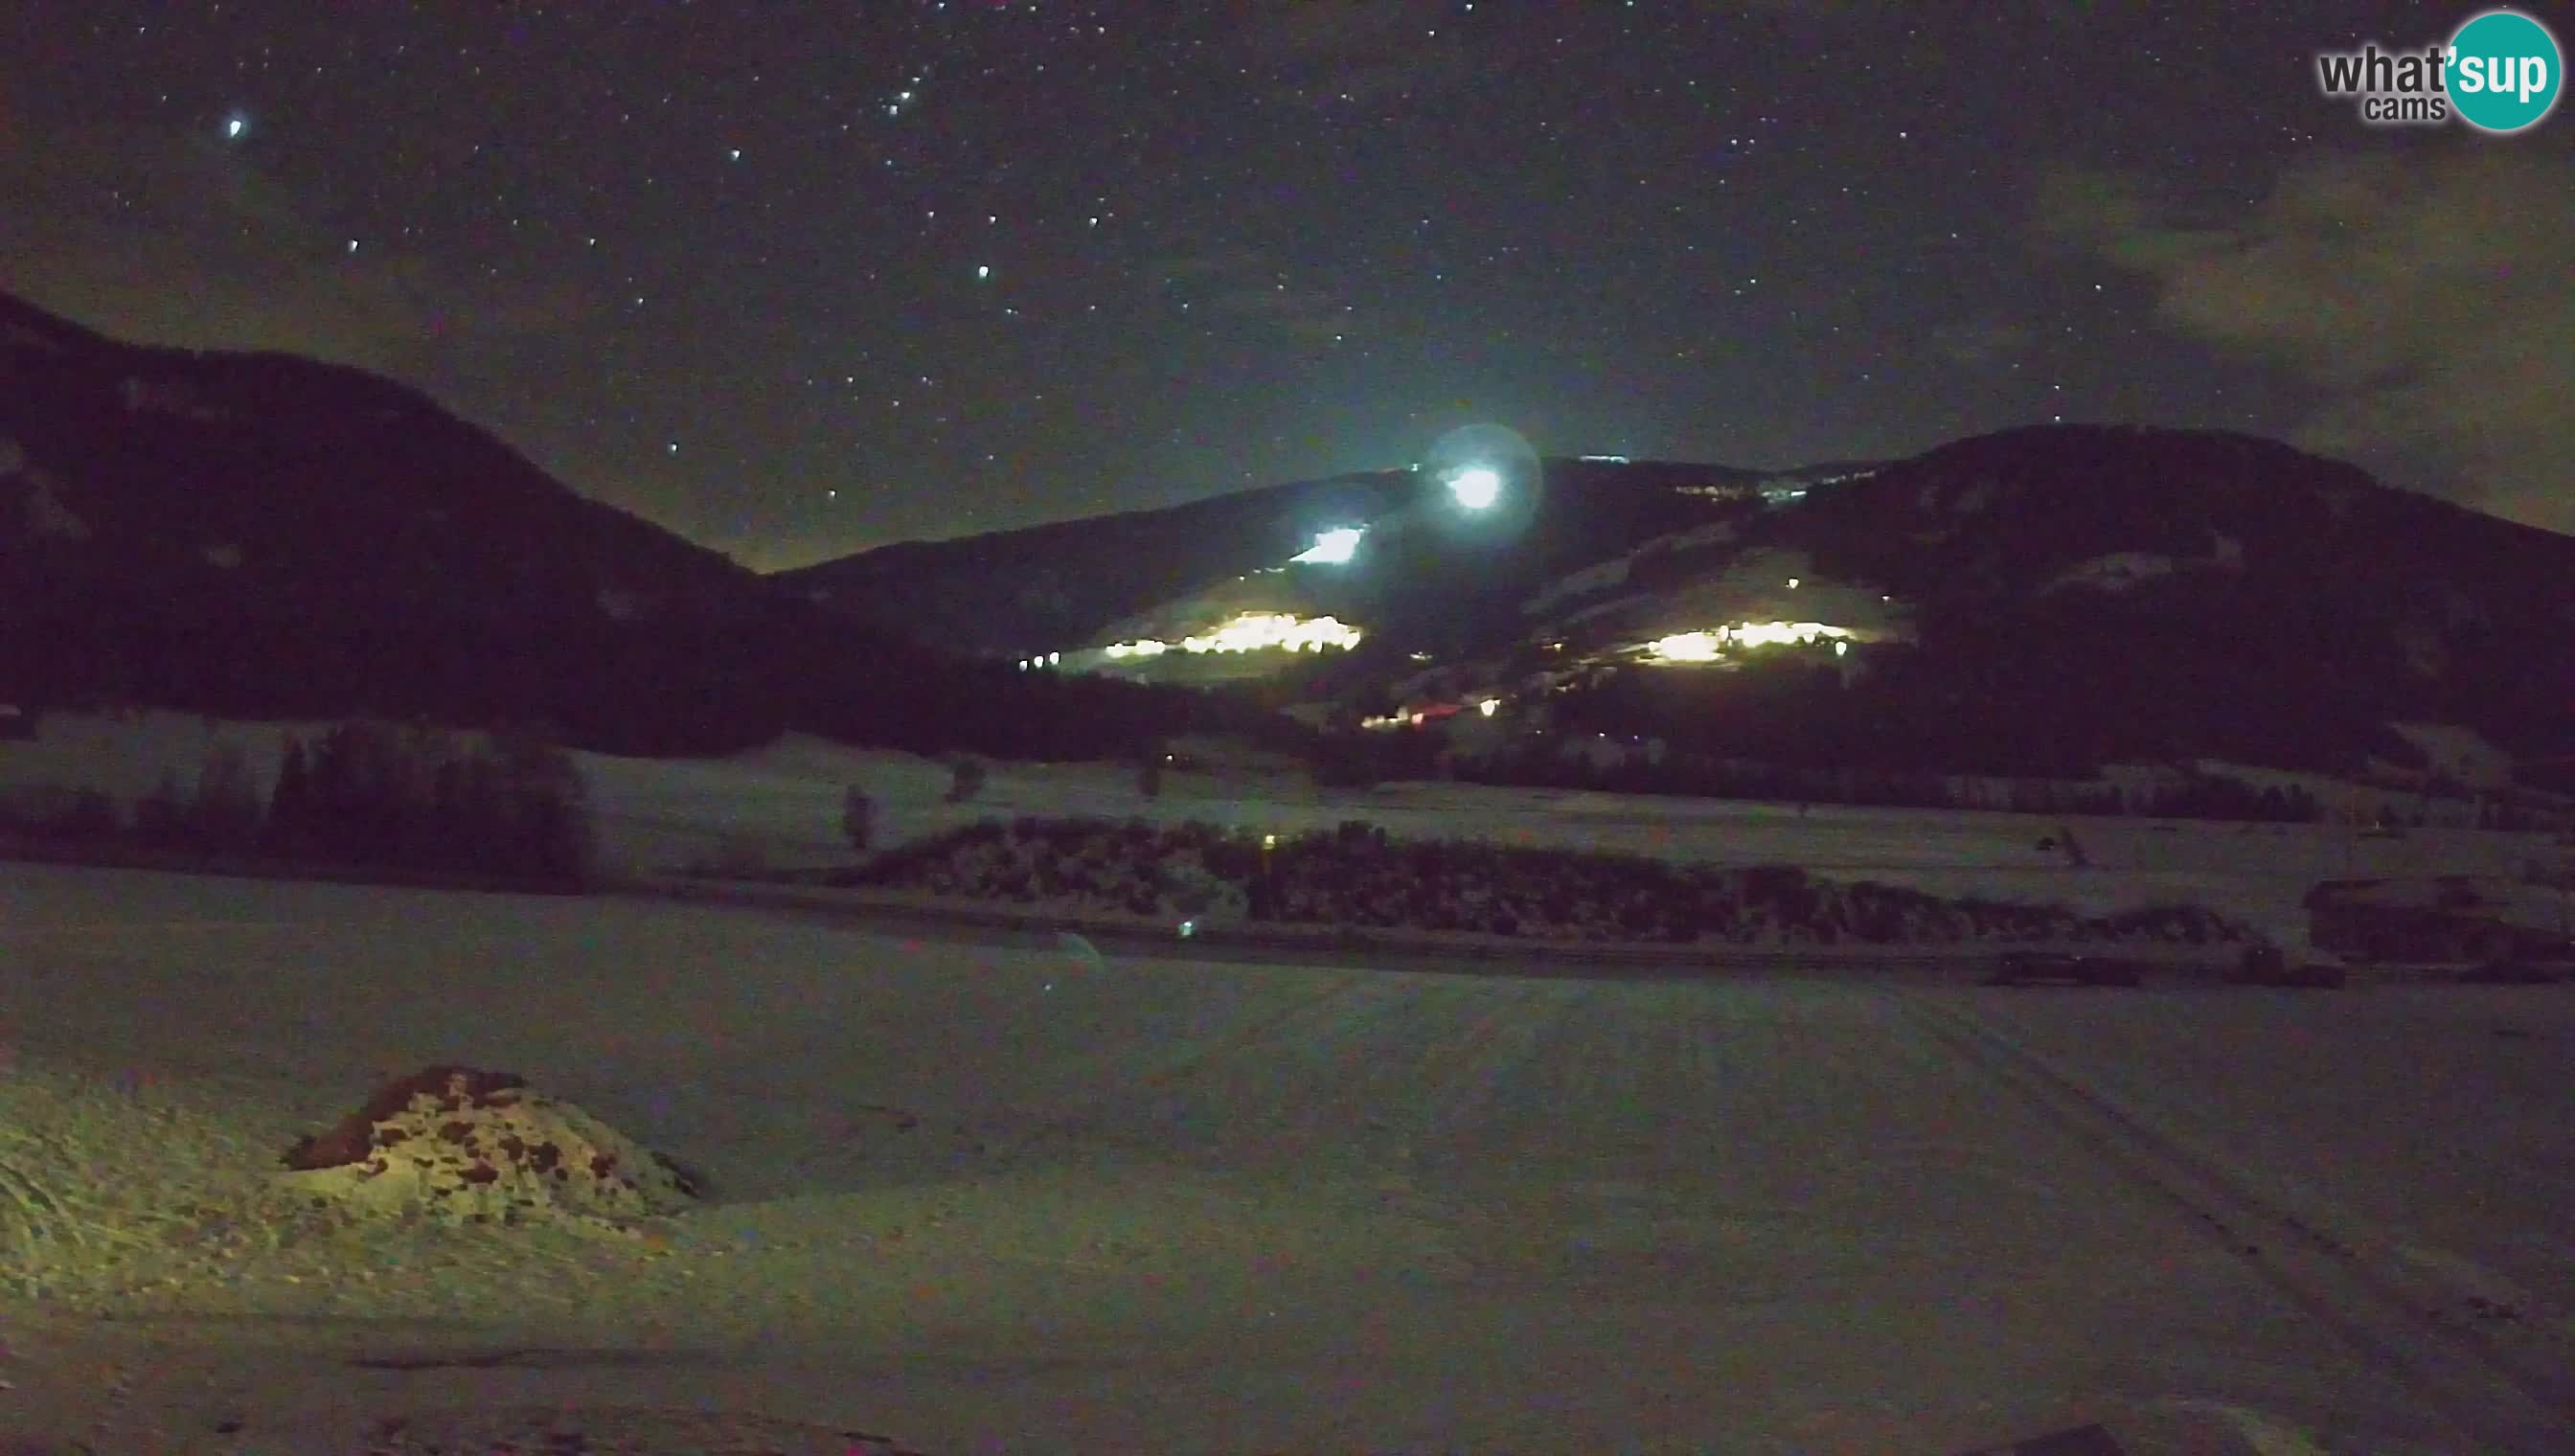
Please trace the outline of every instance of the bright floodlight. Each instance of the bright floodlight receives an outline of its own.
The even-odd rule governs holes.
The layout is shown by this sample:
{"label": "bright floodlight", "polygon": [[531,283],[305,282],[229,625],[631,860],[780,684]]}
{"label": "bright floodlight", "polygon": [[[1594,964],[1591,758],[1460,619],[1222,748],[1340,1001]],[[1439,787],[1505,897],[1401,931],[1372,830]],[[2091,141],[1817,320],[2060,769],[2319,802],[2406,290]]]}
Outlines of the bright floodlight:
{"label": "bright floodlight", "polygon": [[1311,564],[1341,564],[1349,562],[1364,533],[1364,528],[1336,528],[1318,534],[1309,550],[1292,557],[1291,562]]}
{"label": "bright floodlight", "polygon": [[1498,498],[1502,484],[1500,474],[1488,467],[1477,466],[1460,470],[1449,478],[1448,486],[1458,503],[1469,510],[1488,510]]}

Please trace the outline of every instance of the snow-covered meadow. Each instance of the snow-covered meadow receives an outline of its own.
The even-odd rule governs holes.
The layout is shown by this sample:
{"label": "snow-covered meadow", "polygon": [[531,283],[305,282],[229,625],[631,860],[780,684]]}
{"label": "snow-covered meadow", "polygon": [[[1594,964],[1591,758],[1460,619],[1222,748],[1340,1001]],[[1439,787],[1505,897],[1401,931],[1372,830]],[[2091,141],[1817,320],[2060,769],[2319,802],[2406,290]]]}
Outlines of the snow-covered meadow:
{"label": "snow-covered meadow", "polygon": [[[2491,1333],[2527,1361],[2562,1347],[2575,1253],[2552,1214],[2575,1187],[2565,1062],[2575,1005],[2557,988],[2384,988],[2328,996],[2208,990],[2005,992],[1786,979],[1623,983],[1095,956],[860,931],[729,907],[232,880],[2,863],[0,1154],[40,1238],[11,1268],[65,1304],[0,1292],[0,1431],[81,1432],[96,1451],[351,1456],[350,1431],[423,1407],[693,1407],[889,1431],[924,1451],[1606,1450],[1953,1452],[2098,1422],[2133,1456],[2536,1453],[2561,1434],[2489,1370],[2446,1371],[2437,1401],[2374,1346],[2348,1346],[2128,1163],[2010,1069],[1946,1040],[1962,1015],[2059,1065],[2138,1124],[2177,1128],[2242,1185],[2423,1278],[2461,1309],[2512,1311]],[[243,1216],[260,1171],[387,1074],[445,1060],[508,1068],[706,1172],[716,1197],[634,1243],[519,1230],[274,1225]]]}
{"label": "snow-covered meadow", "polygon": [[[2575,1002],[2561,988],[2375,987],[2327,995],[2182,987],[2018,992],[1848,979],[1579,980],[1382,970],[1358,962],[1242,964],[859,929],[727,905],[279,883],[53,865],[0,864],[0,1229],[15,1240],[0,1301],[0,1432],[82,1433],[96,1451],[345,1456],[360,1424],[423,1408],[691,1406],[890,1431],[926,1451],[1427,1449],[1947,1452],[2098,1422],[2132,1454],[2452,1456],[2567,1449],[2527,1370],[2575,1367],[2575,1251],[2555,1214],[2575,1192]],[[722,763],[583,759],[613,852],[652,865],[751,843],[778,862],[837,860],[841,786],[866,783],[892,840],[985,814],[1095,814],[1297,827],[1365,816],[1396,832],[1601,846],[2084,903],[2186,897],[2289,914],[2307,881],[2347,870],[2507,867],[2506,836],[2074,821],[2094,868],[2031,848],[2049,820],[1410,786],[1357,794],[1177,773],[1151,804],[1114,768],[998,766],[975,803],[950,805],[940,764],[795,739]],[[445,1060],[509,1069],[705,1172],[715,1197],[635,1243],[561,1233],[265,1223],[253,1195],[288,1143],[340,1116],[382,1078]],[[0,780],[93,783],[130,796],[202,750],[198,722],[49,723],[44,742],[0,745]],[[2328,1270],[2268,1267],[2294,1229],[2321,1229],[2504,1353],[2479,1356]],[[2255,1238],[2219,1239],[2190,1202],[2212,1180],[2270,1220]]]}
{"label": "snow-covered meadow", "polygon": [[[2307,943],[2301,897],[2318,879],[2441,872],[2516,877],[2530,861],[2563,862],[2570,854],[2546,835],[2435,826],[2377,838],[2343,824],[2259,824],[1816,805],[1804,813],[1787,804],[1424,783],[1351,790],[1319,789],[1297,774],[1169,773],[1159,798],[1145,799],[1128,768],[1103,764],[997,764],[972,802],[946,803],[950,771],[937,761],[792,736],[758,750],[719,760],[651,760],[580,753],[611,864],[648,870],[753,853],[771,865],[828,865],[849,857],[839,826],[844,787],[862,784],[876,803],[879,848],[979,819],[1027,814],[1205,822],[1285,833],[1365,818],[1397,836],[1444,836],[1655,855],[1721,865],[1796,864],[1830,880],[1872,879],[1938,893],[2059,904],[2086,915],[2162,903],[2194,903],[2247,923],[2294,951]],[[201,720],[156,713],[122,720],[50,718],[38,742],[0,744],[0,784],[46,781],[95,784],[126,798],[146,792],[166,766],[191,774],[208,736]],[[214,731],[244,744],[261,774],[272,772],[282,731],[315,732],[322,725],[219,725]],[[2089,865],[2036,843],[2070,827]]]}

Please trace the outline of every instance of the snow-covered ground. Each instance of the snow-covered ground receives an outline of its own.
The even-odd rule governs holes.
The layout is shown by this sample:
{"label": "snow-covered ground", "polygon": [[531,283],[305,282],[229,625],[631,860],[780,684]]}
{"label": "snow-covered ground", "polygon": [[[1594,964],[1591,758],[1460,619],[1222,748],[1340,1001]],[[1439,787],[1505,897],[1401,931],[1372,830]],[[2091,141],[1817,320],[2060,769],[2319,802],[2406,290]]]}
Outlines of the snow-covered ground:
{"label": "snow-covered ground", "polygon": [[[2343,825],[2244,824],[1817,805],[1801,816],[1794,805],[1424,783],[1365,790],[1318,790],[1295,774],[1265,778],[1171,773],[1159,799],[1143,799],[1129,770],[1102,764],[994,764],[986,789],[970,804],[945,804],[948,769],[920,756],[859,750],[796,735],[761,749],[721,760],[649,760],[580,754],[613,862],[663,868],[715,855],[727,840],[755,847],[774,864],[839,862],[848,855],[838,826],[844,785],[858,781],[877,799],[880,847],[987,816],[1079,814],[1213,822],[1288,832],[1363,817],[1398,835],[1444,835],[1649,854],[1723,864],[1796,863],[1831,879],[1874,879],[1939,892],[2052,903],[2095,914],[2151,903],[2193,902],[2254,925],[2293,950],[2307,944],[2301,897],[2320,878],[2433,873],[2517,876],[2529,860],[2567,858],[2546,836],[2436,827],[2375,839]],[[192,773],[206,737],[198,719],[146,714],[133,721],[48,719],[38,743],[0,743],[0,782],[92,782],[128,797],[148,790],[166,765]],[[272,771],[279,734],[291,726],[221,726],[218,731],[251,747],[261,772]],[[2035,843],[2069,825],[2091,862],[2081,869]]]}
{"label": "snow-covered ground", "polygon": [[[2575,1259],[2561,1212],[2575,1201],[2575,999],[2554,988],[2281,992],[2009,992],[1788,980],[1620,983],[1131,959],[891,936],[700,904],[441,893],[0,863],[0,1221],[55,1231],[9,1267],[111,1322],[0,1297],[0,1433],[83,1434],[97,1451],[353,1453],[344,1433],[403,1410],[506,1405],[722,1407],[890,1433],[925,1451],[1484,1450],[1949,1453],[2099,1421],[2132,1453],[2481,1455],[2575,1449],[2500,1372],[2566,1356]],[[336,1119],[385,1074],[448,1059],[511,1069],[705,1171],[719,1196],[643,1246],[526,1231],[225,1231],[239,1191],[296,1136]],[[2197,1190],[2101,1105],[2183,1131],[2239,1184],[2513,1314],[2479,1331],[2501,1356],[2403,1321],[2340,1275],[2204,1219]],[[2085,1105],[1955,1041],[1963,1024],[2039,1054],[2106,1102]]]}

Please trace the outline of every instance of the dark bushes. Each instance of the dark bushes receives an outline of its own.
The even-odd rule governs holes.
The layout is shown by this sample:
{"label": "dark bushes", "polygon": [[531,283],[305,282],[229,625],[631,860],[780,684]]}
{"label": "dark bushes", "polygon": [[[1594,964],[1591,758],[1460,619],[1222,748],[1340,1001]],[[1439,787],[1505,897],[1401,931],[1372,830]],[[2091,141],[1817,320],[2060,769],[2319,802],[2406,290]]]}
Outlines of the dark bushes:
{"label": "dark bushes", "polygon": [[1869,882],[1838,884],[1814,879],[1794,865],[1718,868],[1642,857],[1462,840],[1395,840],[1363,820],[1264,843],[1262,834],[1198,823],[1176,825],[1023,816],[1009,824],[983,822],[913,843],[834,877],[834,882],[1152,914],[1203,913],[1212,902],[1245,905],[1263,919],[1362,927],[1460,930],[1536,939],[1688,942],[1933,943],[1985,938],[2214,940],[2239,937],[2238,929],[2195,907],[2161,907],[2086,919],[2060,907],[1942,899],[1921,891]]}

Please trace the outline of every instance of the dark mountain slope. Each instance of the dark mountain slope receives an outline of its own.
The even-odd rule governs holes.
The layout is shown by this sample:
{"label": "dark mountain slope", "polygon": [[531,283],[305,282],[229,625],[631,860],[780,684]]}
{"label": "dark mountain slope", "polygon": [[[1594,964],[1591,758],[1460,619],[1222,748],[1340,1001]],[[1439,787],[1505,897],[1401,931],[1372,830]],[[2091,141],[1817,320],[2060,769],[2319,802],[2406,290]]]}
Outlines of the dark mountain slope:
{"label": "dark mountain slope", "polygon": [[1806,550],[1820,576],[1870,581],[1910,606],[1920,639],[1920,673],[2005,726],[2146,749],[2253,752],[2270,761],[2375,732],[2365,726],[2392,719],[2460,723],[2527,754],[2559,743],[2575,700],[2575,541],[2379,484],[2361,471],[2249,436],[2101,427],[2049,427],[1966,440],[1809,496],[1753,524],[1744,541]]}
{"label": "dark mountain slope", "polygon": [[715,553],[571,491],[487,432],[454,418],[420,393],[365,373],[282,356],[202,353],[121,345],[0,294],[0,697],[49,705],[118,702],[254,717],[373,714],[463,725],[548,721],[587,746],[638,752],[719,751],[765,740],[790,725],[909,747],[1075,755],[1124,748],[1148,728],[1202,711],[1197,702],[1126,685],[1034,682],[958,661],[797,598]]}
{"label": "dark mountain slope", "polygon": [[1706,503],[1677,493],[1675,486],[1749,482],[1753,474],[1696,464],[1548,461],[1533,513],[1510,517],[1507,529],[1451,518],[1444,486],[1422,474],[1392,471],[1268,487],[1155,511],[1128,513],[943,542],[903,544],[783,574],[776,580],[808,599],[867,620],[901,624],[924,641],[971,652],[1011,657],[1078,647],[1120,622],[1250,574],[1279,568],[1328,529],[1411,521],[1419,530],[1374,533],[1363,569],[1311,576],[1316,587],[1339,587],[1379,627],[1489,619],[1495,603],[1512,604],[1528,582],[1566,571],[1643,539],[1705,520]]}

